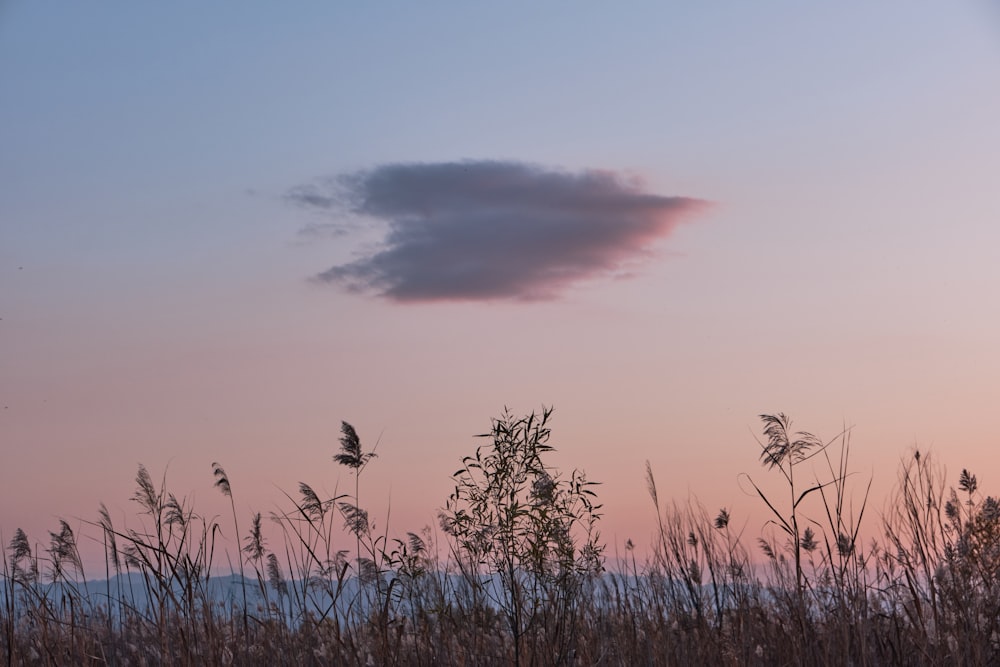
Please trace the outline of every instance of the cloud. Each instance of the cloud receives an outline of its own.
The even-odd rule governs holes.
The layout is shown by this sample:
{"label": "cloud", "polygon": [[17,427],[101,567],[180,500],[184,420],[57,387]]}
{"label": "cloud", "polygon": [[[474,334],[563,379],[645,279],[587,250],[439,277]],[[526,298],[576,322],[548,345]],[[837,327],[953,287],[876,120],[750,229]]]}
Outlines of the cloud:
{"label": "cloud", "polygon": [[686,216],[707,206],[703,200],[646,193],[638,182],[611,171],[589,170],[575,173],[506,161],[468,161],[444,163],[389,164],[291,190],[285,199],[303,208],[340,214],[355,213],[387,223],[387,234],[379,246],[349,263],[336,265],[314,277],[317,281],[338,285],[351,291],[372,293],[399,302],[517,299],[522,300],[553,299],[573,283],[616,273],[651,253],[650,244],[669,235]]}

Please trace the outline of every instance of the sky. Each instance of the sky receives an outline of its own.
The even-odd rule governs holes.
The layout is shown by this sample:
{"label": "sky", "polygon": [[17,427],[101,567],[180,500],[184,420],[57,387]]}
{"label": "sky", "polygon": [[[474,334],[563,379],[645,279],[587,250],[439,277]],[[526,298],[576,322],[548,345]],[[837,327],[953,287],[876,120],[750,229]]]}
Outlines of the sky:
{"label": "sky", "polygon": [[649,460],[661,498],[727,508],[749,537],[759,536],[767,517],[745,474],[773,494],[782,487],[759,463],[760,414],[787,413],[798,427],[830,440],[850,426],[853,479],[877,512],[892,492],[899,463],[917,445],[956,473],[969,467],[986,492],[1000,487],[995,406],[1000,394],[1000,261],[1000,123],[1000,9],[988,1],[844,3],[460,3],[37,3],[14,0],[0,5],[0,527],[5,545],[18,526],[43,545],[61,516],[85,534],[102,501],[116,520],[134,525],[133,481],[140,462],[205,516],[226,515],[227,505],[212,484],[212,461],[226,467],[240,516],[283,508],[301,480],[331,495],[353,487],[350,474],[333,463],[343,420],[379,455],[363,473],[362,503],[391,534],[431,526],[454,485],[449,477],[505,408],[518,415],[553,405],[551,464],[601,482],[602,533],[612,553],[628,539],[647,549],[656,522],[643,477]]}

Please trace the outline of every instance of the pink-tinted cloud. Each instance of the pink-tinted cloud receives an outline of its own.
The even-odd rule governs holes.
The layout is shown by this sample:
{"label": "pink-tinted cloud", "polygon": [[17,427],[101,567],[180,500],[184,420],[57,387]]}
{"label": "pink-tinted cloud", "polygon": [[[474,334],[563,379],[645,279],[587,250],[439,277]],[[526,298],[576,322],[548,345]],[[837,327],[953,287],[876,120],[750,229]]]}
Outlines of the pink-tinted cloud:
{"label": "pink-tinted cloud", "polygon": [[371,292],[398,302],[447,300],[552,299],[572,283],[617,272],[625,264],[647,254],[651,243],[670,234],[685,216],[705,206],[701,200],[652,194],[615,172],[592,170],[575,173],[506,161],[471,161],[429,164],[391,164],[339,177],[323,186],[308,186],[292,190],[286,198],[305,208],[360,214],[387,222],[389,231],[378,249],[354,261],[335,266],[314,277],[318,281],[339,285],[352,291]]}

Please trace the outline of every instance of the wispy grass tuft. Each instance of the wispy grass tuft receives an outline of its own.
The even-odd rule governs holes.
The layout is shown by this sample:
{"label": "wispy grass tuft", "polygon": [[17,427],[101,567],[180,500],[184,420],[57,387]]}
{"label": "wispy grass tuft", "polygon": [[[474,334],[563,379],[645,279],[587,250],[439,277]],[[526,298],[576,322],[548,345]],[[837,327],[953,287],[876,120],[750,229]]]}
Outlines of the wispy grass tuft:
{"label": "wispy grass tuft", "polygon": [[[548,465],[550,408],[520,418],[505,412],[454,476],[454,489],[441,511],[442,528],[390,533],[388,517],[377,524],[360,502],[360,475],[375,456],[346,421],[334,459],[354,476],[353,494],[326,494],[304,481],[269,514],[242,513],[234,499],[232,480],[221,465],[212,463],[213,483],[230,502],[233,534],[194,510],[186,497],[174,494],[140,465],[135,480],[136,516],[116,524],[105,505],[78,531],[62,519],[40,544],[18,528],[5,539],[0,578],[0,653],[9,665],[204,664],[511,665],[991,665],[1000,663],[1000,504],[966,468],[952,480],[931,455],[915,450],[901,460],[896,489],[877,520],[868,507],[871,481],[850,470],[851,429],[828,440],[794,430],[785,414],[761,416],[760,462],[766,474],[779,475],[788,492],[771,496],[750,480],[772,520],[758,531],[733,507],[710,512],[696,500],[670,500],[646,463],[645,481],[656,516],[653,546],[643,561],[631,539],[613,547],[617,557],[608,565],[597,529],[600,511],[595,484],[579,470],[565,476]],[[80,539],[94,539],[104,547],[104,582],[88,578],[79,549]],[[861,534],[879,536],[863,544]]]}

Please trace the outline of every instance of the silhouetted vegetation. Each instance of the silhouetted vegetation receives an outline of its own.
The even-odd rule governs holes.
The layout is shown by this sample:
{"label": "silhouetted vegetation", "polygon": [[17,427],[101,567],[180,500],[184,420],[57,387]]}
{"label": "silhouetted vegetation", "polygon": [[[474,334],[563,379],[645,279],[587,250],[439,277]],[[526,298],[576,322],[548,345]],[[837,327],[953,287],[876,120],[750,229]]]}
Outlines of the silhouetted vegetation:
{"label": "silhouetted vegetation", "polygon": [[[616,565],[608,565],[598,530],[601,510],[594,484],[580,470],[564,475],[548,465],[551,409],[522,417],[503,413],[453,476],[454,488],[440,513],[441,528],[394,536],[374,524],[361,503],[361,474],[375,456],[346,421],[335,460],[354,474],[353,494],[324,498],[304,482],[283,510],[249,516],[249,528],[231,553],[220,544],[222,528],[216,519],[202,516],[139,466],[133,500],[139,508],[132,525],[115,525],[103,504],[91,526],[106,555],[102,574],[86,573],[74,532],[65,520],[40,544],[17,528],[8,544],[0,573],[0,647],[7,664],[432,665],[777,665],[984,665],[1000,663],[1000,501],[982,494],[977,477],[964,469],[952,488],[931,456],[915,450],[901,463],[897,487],[866,546],[859,537],[871,482],[851,476],[849,431],[827,441],[793,429],[786,415],[764,415],[759,457],[766,473],[780,475],[788,491],[784,497],[769,495],[751,478],[750,483],[772,517],[764,533],[746,539],[726,508],[711,514],[693,500],[682,504],[661,498],[648,462],[645,481],[658,515],[654,548],[641,560],[629,541]],[[221,464],[211,465],[216,487],[231,501],[233,530],[241,531],[230,479]],[[279,539],[264,539],[268,519]]]}

